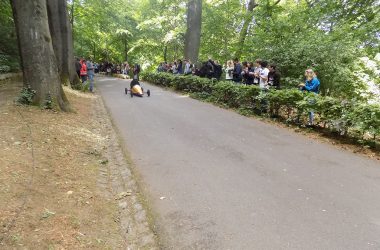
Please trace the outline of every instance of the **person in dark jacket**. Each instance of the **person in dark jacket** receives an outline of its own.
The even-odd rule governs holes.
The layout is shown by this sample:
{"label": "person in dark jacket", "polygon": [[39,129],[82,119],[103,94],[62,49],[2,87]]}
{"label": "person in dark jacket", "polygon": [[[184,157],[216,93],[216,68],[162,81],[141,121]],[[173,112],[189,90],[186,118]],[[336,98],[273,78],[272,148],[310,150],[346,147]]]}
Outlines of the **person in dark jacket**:
{"label": "person in dark jacket", "polygon": [[80,71],[82,67],[81,63],[79,59],[80,58],[76,58],[75,66],[76,70],[76,72],[79,78],[81,77],[80,72]]}
{"label": "person in dark jacket", "polygon": [[[247,62],[245,67],[243,67],[242,75],[243,81],[244,84],[249,85],[253,85],[254,83],[254,69],[251,62]],[[243,64],[244,66],[244,63]]]}
{"label": "person in dark jacket", "polygon": [[271,64],[268,69],[269,69],[268,78],[268,84],[270,87],[271,88],[280,89],[280,80],[281,76],[277,69],[275,64]]}
{"label": "person in dark jacket", "polygon": [[140,69],[140,65],[136,63],[134,66],[133,73],[133,79],[139,81],[139,74],[141,70]]}
{"label": "person in dark jacket", "polygon": [[233,79],[234,82],[239,83],[242,81],[242,75],[241,77],[242,69],[242,65],[240,63],[238,58],[235,58],[234,61]]}
{"label": "person in dark jacket", "polygon": [[177,68],[177,74],[183,74],[183,65],[182,60],[179,59],[178,61]]}

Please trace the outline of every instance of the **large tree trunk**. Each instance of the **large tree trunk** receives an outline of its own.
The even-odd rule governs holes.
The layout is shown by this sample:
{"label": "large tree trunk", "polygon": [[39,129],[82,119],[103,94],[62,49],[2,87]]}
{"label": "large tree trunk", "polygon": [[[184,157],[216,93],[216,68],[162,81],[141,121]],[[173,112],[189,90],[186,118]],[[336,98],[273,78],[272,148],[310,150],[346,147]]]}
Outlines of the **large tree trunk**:
{"label": "large tree trunk", "polygon": [[46,0],[35,0],[31,1],[19,0],[11,0],[15,24],[16,24],[20,55],[22,59],[24,82],[24,86],[29,86],[37,92],[33,100],[34,104],[42,106],[45,105],[45,101],[50,97],[54,107],[66,111],[70,110],[69,104],[63,91],[59,75],[49,29]]}
{"label": "large tree trunk", "polygon": [[254,1],[256,0],[250,0],[244,19],[244,21],[243,26],[240,33],[238,42],[237,46],[237,50],[235,56],[239,59],[241,55],[243,50],[246,37],[248,33],[249,24],[251,23],[253,16],[253,9],[259,5]]}
{"label": "large tree trunk", "polygon": [[73,48],[72,33],[71,28],[69,22],[67,11],[67,2],[64,0],[47,0],[48,6],[48,12],[50,32],[52,37],[54,51],[57,59],[57,64],[62,84],[67,85],[77,85],[81,83],[76,73],[75,66],[75,61],[73,53]]}
{"label": "large tree trunk", "polygon": [[187,28],[185,38],[185,58],[190,59],[194,63],[198,61],[199,50],[200,44],[201,26],[202,20],[202,0],[189,0],[188,4],[187,17]]}
{"label": "large tree trunk", "polygon": [[167,45],[165,45],[164,50],[164,62],[167,62]]}
{"label": "large tree trunk", "polygon": [[124,45],[125,57],[125,61],[128,61],[128,46],[127,35],[125,35],[124,40]]}

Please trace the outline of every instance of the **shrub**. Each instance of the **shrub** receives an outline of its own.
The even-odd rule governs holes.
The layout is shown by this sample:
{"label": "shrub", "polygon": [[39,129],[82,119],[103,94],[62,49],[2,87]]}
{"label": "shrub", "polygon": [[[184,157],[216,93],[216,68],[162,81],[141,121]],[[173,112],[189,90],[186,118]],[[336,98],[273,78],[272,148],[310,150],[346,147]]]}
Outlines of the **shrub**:
{"label": "shrub", "polygon": [[347,135],[349,131],[358,131],[362,137],[369,134],[375,141],[380,133],[380,104],[375,104],[357,103],[353,101],[342,100],[334,97],[318,95],[301,91],[296,88],[290,89],[263,91],[257,86],[253,86],[237,85],[232,82],[222,81],[218,82],[215,80],[190,76],[176,75],[165,73],[154,73],[144,72],[141,76],[144,80],[160,86],[169,87],[173,89],[190,93],[196,98],[205,99],[226,107],[237,109],[243,114],[262,113],[269,110],[272,115],[282,116],[289,121],[292,121],[294,117],[300,123],[306,124],[307,118],[307,114],[311,111],[318,114],[319,122],[323,124],[323,127]]}
{"label": "shrub", "polygon": [[23,87],[19,96],[17,100],[18,103],[28,105],[32,104],[34,96],[35,96],[36,92],[36,91],[30,88],[30,86],[26,87]]}

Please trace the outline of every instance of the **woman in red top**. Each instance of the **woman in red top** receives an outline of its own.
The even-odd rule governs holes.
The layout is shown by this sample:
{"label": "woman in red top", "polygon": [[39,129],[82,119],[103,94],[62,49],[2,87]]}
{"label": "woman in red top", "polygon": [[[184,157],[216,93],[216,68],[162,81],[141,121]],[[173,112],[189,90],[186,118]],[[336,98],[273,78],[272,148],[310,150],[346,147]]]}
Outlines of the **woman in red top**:
{"label": "woman in red top", "polygon": [[82,83],[85,83],[87,79],[87,70],[86,61],[84,60],[82,60],[81,63],[80,75],[81,77]]}

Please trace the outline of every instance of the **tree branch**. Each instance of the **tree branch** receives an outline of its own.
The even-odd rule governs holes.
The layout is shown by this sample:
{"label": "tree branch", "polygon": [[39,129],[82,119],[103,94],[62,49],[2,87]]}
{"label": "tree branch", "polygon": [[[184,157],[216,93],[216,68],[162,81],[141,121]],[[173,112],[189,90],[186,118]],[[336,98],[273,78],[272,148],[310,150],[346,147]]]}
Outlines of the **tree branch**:
{"label": "tree branch", "polygon": [[277,0],[272,6],[273,7],[280,3],[281,0]]}

